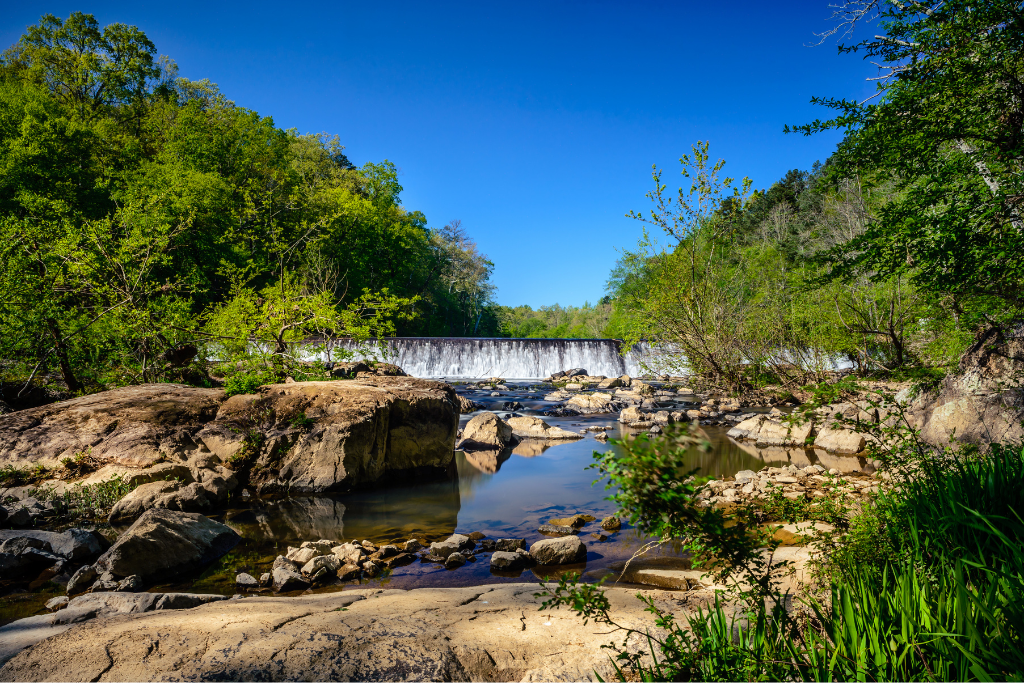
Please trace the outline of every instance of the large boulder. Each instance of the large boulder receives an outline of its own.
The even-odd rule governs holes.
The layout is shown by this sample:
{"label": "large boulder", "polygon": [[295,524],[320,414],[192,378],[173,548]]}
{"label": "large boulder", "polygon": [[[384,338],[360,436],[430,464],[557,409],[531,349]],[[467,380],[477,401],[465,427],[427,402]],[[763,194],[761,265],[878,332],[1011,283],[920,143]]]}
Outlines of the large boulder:
{"label": "large boulder", "polygon": [[[137,495],[165,500],[166,506],[198,510],[223,500],[234,483],[216,467],[223,462],[236,469],[241,484],[251,484],[260,493],[299,493],[332,492],[373,484],[389,473],[446,472],[452,462],[459,415],[459,401],[452,388],[441,382],[404,377],[370,375],[358,380],[289,383],[263,386],[254,394],[226,397],[224,390],[162,384],[126,387],[0,416],[0,466],[60,465],[61,459],[89,449],[91,459],[110,473],[143,481],[158,484]],[[144,501],[123,514],[127,519],[149,505]],[[176,479],[180,487],[167,487],[166,479]]]}
{"label": "large boulder", "polygon": [[38,463],[56,467],[61,459],[88,450],[94,460],[138,467],[151,465],[164,458],[180,458],[184,453],[197,447],[191,436],[214,418],[225,394],[220,389],[205,389],[172,384],[150,384],[120,388],[0,416],[0,465],[27,466]]}
{"label": "large boulder", "polygon": [[471,419],[463,430],[463,436],[458,445],[459,450],[501,450],[513,440],[513,427],[492,412],[482,412]]}
{"label": "large boulder", "polygon": [[147,582],[174,578],[180,574],[201,568],[219,558],[233,548],[240,540],[240,536],[231,529],[202,515],[156,508],[147,511],[130,527],[119,538],[93,565],[99,573],[108,572],[118,578],[136,575]]}
{"label": "large boulder", "polygon": [[539,418],[531,416],[509,417],[508,423],[511,427],[515,436],[521,438],[565,440],[573,440],[583,438],[580,434],[557,427],[552,427]]}
{"label": "large boulder", "polygon": [[1024,440],[1024,356],[1024,323],[1008,329],[990,328],[980,333],[962,358],[956,370],[948,375],[937,388],[914,395],[909,391],[897,395],[897,400],[907,405],[915,427],[920,428],[922,439],[936,445],[946,445],[952,440],[981,444],[997,442],[1016,443]]}

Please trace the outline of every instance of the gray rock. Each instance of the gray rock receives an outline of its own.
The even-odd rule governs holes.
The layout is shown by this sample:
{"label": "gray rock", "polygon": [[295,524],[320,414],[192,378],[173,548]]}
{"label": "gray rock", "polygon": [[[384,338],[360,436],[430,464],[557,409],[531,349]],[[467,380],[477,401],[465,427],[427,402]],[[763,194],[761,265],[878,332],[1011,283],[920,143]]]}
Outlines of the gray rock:
{"label": "gray rock", "polygon": [[400,551],[396,546],[392,545],[384,545],[380,547],[379,551],[381,559],[384,559],[398,555]]}
{"label": "gray rock", "polygon": [[508,571],[512,571],[525,568],[530,564],[530,555],[515,552],[495,551],[491,557],[490,565],[492,570]]}
{"label": "gray rock", "polygon": [[280,568],[293,571],[297,571],[300,566],[285,557],[280,555],[276,557],[271,570]]}
{"label": "gray rock", "polygon": [[109,547],[109,543],[97,532],[75,528],[60,533],[40,530],[0,530],[0,552],[10,552],[3,549],[8,542],[21,538],[30,538],[49,545],[49,549],[42,545],[35,546],[74,562],[85,562],[93,559]]}
{"label": "gray rock", "polygon": [[262,573],[259,580],[259,585],[262,587],[267,587],[271,586],[272,582],[272,577],[271,573]]}
{"label": "gray rock", "polygon": [[178,578],[181,574],[199,569],[220,557],[234,547],[240,540],[238,534],[228,527],[199,514],[172,511],[158,508],[146,511],[95,563],[96,571],[108,571],[118,577],[137,575],[144,581],[152,582],[168,578]]}
{"label": "gray rock", "polygon": [[382,565],[373,561],[367,561],[362,564],[362,568],[367,577],[372,578],[376,577],[382,570]]}
{"label": "gray rock", "polygon": [[466,562],[466,557],[458,552],[453,552],[447,556],[444,563],[446,568],[451,569],[464,565]]}
{"label": "gray rock", "polygon": [[334,572],[341,567],[341,562],[337,556],[331,554],[316,557],[305,564],[302,568],[302,573],[314,576],[323,570]]}
{"label": "gray rock", "polygon": [[463,550],[470,550],[475,547],[475,543],[467,536],[459,534],[454,534],[444,541],[431,543],[429,550],[430,554],[439,557],[446,558],[453,553]]}
{"label": "gray rock", "polygon": [[96,570],[92,565],[87,565],[80,568],[71,578],[67,585],[67,594],[72,595],[83,592],[96,580],[97,574]]}
{"label": "gray rock", "polygon": [[360,577],[362,572],[360,566],[353,564],[346,564],[337,570],[336,575],[340,580],[345,581],[358,580]]}
{"label": "gray rock", "polygon": [[403,549],[407,552],[416,552],[424,547],[419,540],[414,538],[406,542]]}
{"label": "gray rock", "polygon": [[619,517],[612,515],[614,516],[608,516],[601,520],[600,525],[601,528],[608,531],[614,531],[621,528],[621,521]]}
{"label": "gray rock", "polygon": [[6,523],[15,527],[27,526],[31,524],[33,520],[33,516],[28,508],[18,505],[6,506]]}
{"label": "gray rock", "polygon": [[132,575],[121,580],[118,584],[115,590],[119,592],[137,592],[141,590],[143,586],[142,582],[138,576]]}
{"label": "gray rock", "polygon": [[513,428],[506,422],[491,412],[481,412],[470,420],[463,430],[463,436],[456,448],[463,450],[500,450],[513,440]]}
{"label": "gray rock", "polygon": [[249,574],[243,572],[236,575],[236,586],[245,590],[252,590],[257,588],[260,586],[260,582],[256,578]]}
{"label": "gray rock", "polygon": [[526,549],[526,544],[525,539],[512,539],[498,539],[494,544],[494,549],[497,551],[510,552],[514,552],[518,549]]}
{"label": "gray rock", "polygon": [[272,571],[272,585],[275,592],[279,592],[303,589],[308,586],[308,582],[296,571],[284,568],[277,568]]}
{"label": "gray rock", "polygon": [[67,606],[70,600],[67,596],[57,596],[46,602],[45,607],[52,611],[57,611]]}
{"label": "gray rock", "polygon": [[575,535],[558,538],[542,540],[533,544],[530,549],[530,555],[539,565],[556,565],[580,563],[586,561],[586,545]]}
{"label": "gray rock", "polygon": [[577,529],[566,525],[543,524],[538,527],[538,531],[543,534],[564,535],[568,535],[577,533]]}

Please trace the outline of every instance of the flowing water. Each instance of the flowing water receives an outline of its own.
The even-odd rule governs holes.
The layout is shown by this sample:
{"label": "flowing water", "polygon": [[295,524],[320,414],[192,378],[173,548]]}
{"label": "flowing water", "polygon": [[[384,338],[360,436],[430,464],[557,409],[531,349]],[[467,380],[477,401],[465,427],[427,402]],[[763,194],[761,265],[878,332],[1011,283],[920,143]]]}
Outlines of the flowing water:
{"label": "flowing water", "polygon": [[[476,378],[505,377],[540,379],[570,368],[583,368],[590,374],[611,377],[623,375],[638,376],[644,374],[640,364],[650,356],[650,350],[644,345],[636,345],[623,356],[621,341],[609,339],[422,338],[409,337],[385,339],[388,360],[398,365],[413,376],[432,378]],[[350,340],[337,340],[335,346],[362,355],[362,349]]]}

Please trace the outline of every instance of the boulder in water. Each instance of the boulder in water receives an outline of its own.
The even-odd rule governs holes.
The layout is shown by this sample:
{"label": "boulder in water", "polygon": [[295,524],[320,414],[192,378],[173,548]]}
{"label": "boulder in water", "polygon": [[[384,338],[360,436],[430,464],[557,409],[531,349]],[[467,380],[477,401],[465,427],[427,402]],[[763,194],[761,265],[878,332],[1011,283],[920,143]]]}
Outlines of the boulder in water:
{"label": "boulder in water", "polygon": [[581,439],[582,435],[557,427],[552,427],[539,418],[530,416],[509,417],[508,424],[512,427],[514,436],[521,438],[567,440]]}
{"label": "boulder in water", "polygon": [[513,440],[513,428],[506,422],[491,412],[483,412],[472,418],[463,430],[463,436],[457,447],[463,450],[501,450]]}

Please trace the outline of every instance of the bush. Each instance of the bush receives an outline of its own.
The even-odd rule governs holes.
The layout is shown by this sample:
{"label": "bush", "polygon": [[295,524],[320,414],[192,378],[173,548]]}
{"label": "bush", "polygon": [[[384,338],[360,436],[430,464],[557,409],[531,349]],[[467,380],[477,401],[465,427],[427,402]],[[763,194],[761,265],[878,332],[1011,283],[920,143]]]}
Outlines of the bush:
{"label": "bush", "polygon": [[278,379],[275,373],[268,371],[243,371],[232,375],[225,380],[224,384],[225,392],[228,397],[240,394],[249,394],[254,393],[263,385],[276,383]]}
{"label": "bush", "polygon": [[[658,638],[642,632],[650,646],[648,655],[632,654],[624,645],[614,661],[620,680],[1022,680],[1024,669],[1024,556],[1020,544],[1024,533],[1024,446],[993,445],[984,453],[972,448],[947,451],[914,463],[913,475],[877,497],[875,507],[852,519],[849,534],[836,540],[825,567],[830,583],[827,600],[808,599],[803,617],[779,608],[787,599],[775,588],[766,601],[762,591],[750,591],[731,600],[731,613],[719,602],[709,611],[699,611],[681,624],[646,600],[664,634]],[[694,514],[694,497],[677,484],[668,497],[657,492],[667,484],[658,475],[675,476],[671,469],[671,439],[638,460],[635,445],[625,445],[623,456],[600,455],[599,468],[620,489],[613,500],[638,503],[637,496],[649,496],[652,502],[636,509],[649,516],[657,505],[665,505],[646,528],[664,533],[674,531],[665,521],[680,520],[696,538],[712,538],[723,530],[721,518]],[[549,597],[541,609],[565,605],[586,617],[633,634],[637,631],[617,625],[608,614],[608,601],[598,587],[578,585],[575,578],[567,578],[541,594]],[[731,563],[746,581],[758,578],[723,552],[713,554],[721,563]]]}

